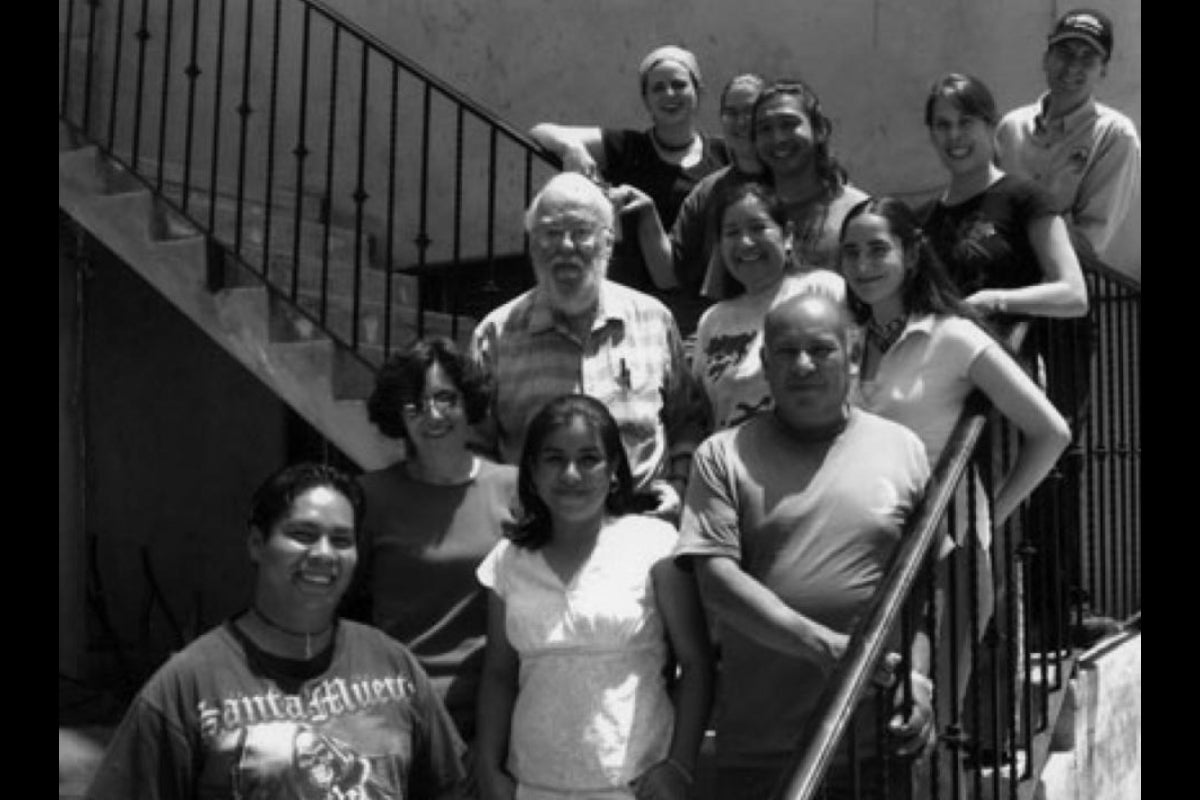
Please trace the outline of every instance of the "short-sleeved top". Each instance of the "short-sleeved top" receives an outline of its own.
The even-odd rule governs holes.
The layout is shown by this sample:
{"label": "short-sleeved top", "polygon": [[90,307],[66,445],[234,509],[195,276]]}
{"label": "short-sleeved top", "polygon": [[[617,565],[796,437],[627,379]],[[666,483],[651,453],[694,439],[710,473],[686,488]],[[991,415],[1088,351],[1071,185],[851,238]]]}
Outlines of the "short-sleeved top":
{"label": "short-sleeved top", "polygon": [[[930,314],[911,318],[897,340],[882,357],[872,379],[857,381],[851,392],[852,401],[863,408],[904,425],[918,435],[925,447],[931,468],[936,466],[957,423],[968,395],[976,388],[968,373],[976,360],[986,351],[1001,345],[973,321],[961,317]],[[976,527],[985,546],[990,542],[990,518],[985,492],[976,491]],[[967,518],[962,513],[954,515],[961,525],[966,526]],[[961,543],[963,537],[955,530],[953,538]]]}
{"label": "short-sleeved top", "polygon": [[[739,426],[712,434],[695,453],[682,519],[677,559],[725,555],[796,611],[839,632],[850,633],[866,609],[901,538],[903,526],[924,491],[930,472],[923,444],[909,428],[853,407],[846,428],[832,441],[807,485],[797,485],[797,463],[812,464],[816,445],[796,439],[774,413],[760,414]],[[723,664],[718,700],[717,761],[724,766],[773,766],[792,754],[825,683],[825,677],[810,660],[786,655],[757,642],[717,618]]]}
{"label": "short-sleeved top", "polygon": [[[601,136],[605,165],[601,176],[612,185],[629,184],[642,190],[653,200],[664,229],[670,231],[685,197],[702,178],[730,163],[728,152],[723,139],[700,134],[703,147],[699,162],[687,168],[664,161],[658,154],[648,130],[602,128]],[[697,302],[689,292],[678,289],[665,292],[658,290],[650,276],[640,248],[636,215],[626,215],[621,221],[620,239],[614,247],[608,273],[608,278],[660,298],[672,311],[680,314],[680,329],[689,334],[700,311],[692,307]]]}
{"label": "short-sleeved top", "polygon": [[475,568],[502,537],[505,526],[513,522],[518,469],[481,459],[475,476],[457,485],[431,484],[412,478],[404,462],[359,477],[367,499],[366,511],[359,535],[359,559],[355,575],[355,590],[369,595],[370,622],[409,647],[431,679],[465,741],[474,737],[475,710],[485,642],[487,615],[486,595],[475,578]]}
{"label": "short-sleeved top", "polygon": [[1016,288],[1041,283],[1044,276],[1028,234],[1028,226],[1033,220],[1055,214],[1053,201],[1047,192],[1031,181],[1006,174],[983,191],[956,205],[947,205],[939,199],[925,204],[918,212],[932,245],[963,297],[985,288]]}
{"label": "short-sleeved top", "polygon": [[682,341],[670,311],[659,300],[606,279],[601,285],[598,311],[591,332],[581,341],[554,314],[541,291],[536,287],[488,314],[475,328],[471,350],[482,371],[493,379],[492,415],[480,431],[486,445],[496,445],[503,463],[518,464],[529,421],[548,401],[566,393],[585,393],[606,404],[619,425],[637,490],[644,490],[653,479],[665,473],[671,456],[689,455],[702,437],[705,421],[699,390],[686,364]]}
{"label": "short-sleeved top", "polygon": [[[840,231],[845,217],[853,207],[868,197],[866,193],[847,182],[832,199],[801,203],[784,203],[788,221],[788,230],[792,238],[792,260],[790,271],[800,273],[819,268],[838,271],[838,263]],[[704,294],[715,299],[726,299],[742,292],[742,287],[727,271],[718,253],[714,252],[710,259],[702,288]]]}
{"label": "short-sleeved top", "polygon": [[1015,109],[1004,116],[997,127],[996,141],[999,164],[1005,171],[1035,181],[1052,195],[1055,210],[1066,218],[1089,242],[1097,255],[1102,256],[1126,216],[1140,180],[1141,148],[1136,126],[1127,116],[1101,103],[1089,101],[1067,115],[1052,121],[1047,118],[1045,111],[1048,95],[1044,94],[1037,102]]}
{"label": "short-sleeved top", "polygon": [[[773,407],[770,390],[762,369],[761,354],[763,319],[770,308],[788,298],[809,291],[827,291],[838,303],[844,300],[844,280],[837,274],[824,269],[798,275],[785,275],[775,291],[754,296],[744,295],[718,302],[702,316],[697,332],[697,344],[693,357],[692,368],[708,400],[714,430],[735,426],[757,413]],[[840,286],[840,291],[827,289],[825,285]]]}
{"label": "short-sleeved top", "polygon": [[605,522],[590,557],[565,586],[540,551],[519,547],[505,539],[477,569],[480,582],[493,589],[505,604],[505,632],[519,659],[519,687],[512,714],[507,768],[520,784],[547,791],[605,792],[627,789],[628,782],[667,754],[673,729],[673,710],[663,675],[668,655],[665,631],[650,572],[654,564],[670,556],[678,538],[674,528],[662,520],[632,514]]}
{"label": "short-sleeved top", "polygon": [[197,638],[160,668],[139,693],[118,728],[86,794],[89,800],[247,800],[265,798],[352,797],[364,800],[407,800],[411,798],[458,798],[467,775],[463,762],[465,748],[428,678],[404,646],[374,628],[342,620],[330,649],[308,662],[288,661],[260,650],[230,621]]}

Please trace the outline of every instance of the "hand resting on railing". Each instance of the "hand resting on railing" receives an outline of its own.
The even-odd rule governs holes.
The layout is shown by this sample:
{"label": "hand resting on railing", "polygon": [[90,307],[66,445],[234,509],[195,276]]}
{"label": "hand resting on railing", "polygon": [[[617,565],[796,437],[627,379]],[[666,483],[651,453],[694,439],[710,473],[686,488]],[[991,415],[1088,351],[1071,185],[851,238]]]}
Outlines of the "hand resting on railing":
{"label": "hand resting on railing", "polygon": [[936,726],[932,708],[933,685],[931,679],[916,670],[911,673],[912,695],[911,709],[905,713],[905,691],[901,683],[903,676],[896,673],[903,663],[903,655],[891,650],[881,660],[872,681],[878,688],[893,689],[894,704],[899,710],[889,721],[887,729],[894,755],[902,758],[921,757],[936,744],[937,736]]}
{"label": "hand resting on railing", "polygon": [[[915,671],[911,675],[912,702],[910,711],[905,715],[902,707],[889,721],[887,730],[893,754],[901,758],[922,757],[937,744],[937,729],[932,707],[933,683],[929,678]],[[897,687],[894,697],[897,705],[903,706],[904,694],[902,687]]]}

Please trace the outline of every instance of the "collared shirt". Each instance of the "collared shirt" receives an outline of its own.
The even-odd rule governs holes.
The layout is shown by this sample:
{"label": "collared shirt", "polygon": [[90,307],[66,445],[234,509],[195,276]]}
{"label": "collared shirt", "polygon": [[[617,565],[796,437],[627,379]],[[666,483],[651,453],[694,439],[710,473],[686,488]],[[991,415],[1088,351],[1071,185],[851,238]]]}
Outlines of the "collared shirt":
{"label": "collared shirt", "polygon": [[504,462],[518,465],[529,421],[550,400],[566,393],[585,393],[607,405],[619,425],[637,490],[644,489],[652,479],[665,475],[671,457],[691,454],[704,433],[704,412],[698,389],[686,366],[681,339],[670,311],[660,301],[607,279],[601,285],[597,315],[586,338],[581,341],[553,311],[537,287],[487,314],[473,333],[472,356],[493,381],[492,418],[479,431]]}
{"label": "collared shirt", "polygon": [[1044,112],[1049,95],[1043,95],[1036,103],[1013,110],[1004,116],[996,131],[996,143],[1000,166],[1007,172],[1033,180],[1042,186],[1053,196],[1056,208],[1091,244],[1101,257],[1128,212],[1140,178],[1140,140],[1135,126],[1129,118],[1108,106],[1092,101],[1059,119],[1049,120]]}

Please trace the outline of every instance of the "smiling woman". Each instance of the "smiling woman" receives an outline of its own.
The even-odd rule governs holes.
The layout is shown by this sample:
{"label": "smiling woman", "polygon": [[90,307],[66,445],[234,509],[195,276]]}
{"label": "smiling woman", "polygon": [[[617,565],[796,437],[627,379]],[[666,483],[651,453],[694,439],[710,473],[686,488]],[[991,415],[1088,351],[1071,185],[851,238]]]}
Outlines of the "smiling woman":
{"label": "smiling woman", "polygon": [[787,210],[773,189],[760,183],[746,182],[728,185],[714,200],[714,220],[719,232],[719,249],[716,256],[727,273],[745,289],[743,293],[717,303],[702,315],[697,331],[697,344],[693,360],[693,373],[703,389],[710,408],[714,431],[731,427],[772,406],[771,393],[762,369],[761,355],[763,318],[771,307],[789,297],[807,291],[824,292],[840,302],[845,293],[842,278],[830,270],[814,269],[797,275],[787,272],[787,258],[793,240],[787,229]]}
{"label": "smiling woman", "polygon": [[482,662],[486,621],[486,596],[474,577],[474,569],[500,538],[504,526],[512,522],[517,470],[476,455],[467,446],[469,426],[485,417],[490,394],[488,384],[452,341],[437,337],[421,340],[391,357],[381,369],[367,407],[371,419],[385,436],[404,440],[406,456],[402,461],[359,477],[368,502],[360,533],[358,570],[343,607],[348,616],[373,624],[410,648],[430,677],[465,741],[470,742],[475,732],[475,701]]}
{"label": "smiling woman", "polygon": [[459,798],[465,786],[464,746],[425,672],[403,645],[374,628],[337,618],[336,609],[358,560],[357,528],[364,511],[364,494],[351,477],[328,465],[304,463],[287,467],[268,478],[252,496],[248,552],[257,569],[251,607],[192,642],[157,671],[134,700],[112,740],[86,796],[94,800],[227,797],[292,797],[317,784],[328,796],[372,798],[401,797]]}
{"label": "smiling woman", "polygon": [[551,400],[531,421],[520,466],[521,521],[479,566],[478,577],[489,593],[488,643],[480,698],[477,775],[484,800],[506,800],[526,796],[556,798],[601,796],[618,800],[653,797],[680,800],[688,795],[713,690],[711,657],[695,581],[669,560],[677,532],[665,521],[630,513],[633,480],[617,423],[603,403],[586,395],[570,394]]}

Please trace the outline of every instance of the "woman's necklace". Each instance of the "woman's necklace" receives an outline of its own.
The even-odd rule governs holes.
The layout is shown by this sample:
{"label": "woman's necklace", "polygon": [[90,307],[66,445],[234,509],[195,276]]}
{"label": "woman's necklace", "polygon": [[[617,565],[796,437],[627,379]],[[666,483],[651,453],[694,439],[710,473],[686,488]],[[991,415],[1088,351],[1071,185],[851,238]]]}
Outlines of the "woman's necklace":
{"label": "woman's necklace", "polygon": [[664,142],[659,136],[655,128],[650,128],[650,134],[652,139],[657,146],[664,151],[670,153],[680,153],[686,151],[692,147],[696,139],[696,135],[694,131],[687,142],[681,145],[671,145]]}
{"label": "woman's necklace", "polygon": [[297,631],[281,625],[269,617],[256,606],[252,605],[249,611],[264,624],[270,628],[289,636],[296,638],[303,638],[305,642],[305,658],[309,660],[312,656],[312,640],[314,636],[319,639],[332,630],[332,622],[322,630],[315,632]]}
{"label": "woman's necklace", "polygon": [[906,319],[904,315],[900,315],[885,324],[881,325],[873,318],[868,321],[867,328],[867,336],[873,340],[881,353],[886,353],[897,340],[905,327]]}

